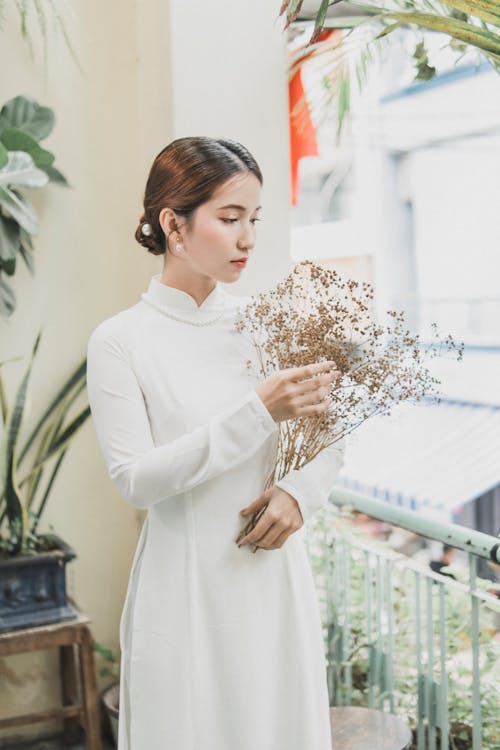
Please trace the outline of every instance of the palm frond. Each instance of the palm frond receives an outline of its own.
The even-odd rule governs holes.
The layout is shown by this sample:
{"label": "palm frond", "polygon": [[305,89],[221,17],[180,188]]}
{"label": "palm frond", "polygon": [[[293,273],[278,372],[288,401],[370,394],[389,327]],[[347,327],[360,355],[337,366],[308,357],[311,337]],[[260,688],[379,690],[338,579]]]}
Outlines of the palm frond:
{"label": "palm frond", "polygon": [[500,7],[497,2],[494,5],[483,0],[441,0],[444,4],[456,10],[477,18],[485,22],[493,25],[500,26]]}
{"label": "palm frond", "polygon": [[[353,66],[360,91],[367,80],[368,63],[373,61],[372,50],[382,57],[385,48],[381,46],[394,30],[407,26],[441,33],[448,36],[455,49],[464,53],[469,47],[477,49],[496,71],[500,73],[500,34],[496,31],[500,26],[500,6],[496,0],[395,0],[382,6],[379,2],[345,0],[345,5],[354,8],[359,15],[327,17],[328,3],[318,2],[313,34],[308,42],[291,56],[289,62],[289,77],[311,54],[324,57],[324,82],[328,95],[316,97],[316,121],[319,125],[327,118],[332,100],[336,98],[338,127],[337,132],[338,138],[345,117],[349,111],[350,69],[346,62],[347,56],[354,60]],[[416,80],[429,80],[435,73],[435,68],[428,66],[424,49],[417,62]],[[343,29],[342,42],[331,38],[317,42],[317,38],[323,29]],[[313,96],[309,91],[307,97],[310,108],[314,109]],[[302,108],[306,103],[305,95],[297,105]],[[283,2],[282,9],[286,10],[290,4]]]}
{"label": "palm frond", "polygon": [[48,48],[47,39],[47,25],[45,15],[40,0],[33,0],[37,18],[39,27],[40,28],[43,44],[43,52],[44,70],[47,71],[47,46]]}
{"label": "palm frond", "polygon": [[[42,0],[13,0],[19,15],[21,36],[29,45],[31,59],[34,59],[34,52],[32,38],[32,34],[29,27],[29,22],[32,15],[36,18],[37,26],[42,38],[43,48],[44,70],[47,74],[48,50],[48,31],[47,26],[48,14],[52,15],[54,22],[54,30],[61,32],[67,48],[80,71],[84,72],[80,62],[70,39],[66,24],[60,9],[57,6],[56,0],[45,0],[48,9],[45,9]],[[2,27],[3,18],[2,13],[7,0],[0,0],[0,30]],[[64,10],[69,11],[69,6]]]}

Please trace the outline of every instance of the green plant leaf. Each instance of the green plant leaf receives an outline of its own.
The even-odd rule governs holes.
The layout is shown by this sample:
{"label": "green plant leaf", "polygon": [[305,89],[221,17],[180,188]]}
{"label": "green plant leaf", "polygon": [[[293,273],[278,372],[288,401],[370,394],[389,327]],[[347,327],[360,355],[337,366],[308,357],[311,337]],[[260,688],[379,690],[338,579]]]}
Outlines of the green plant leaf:
{"label": "green plant leaf", "polygon": [[90,407],[84,407],[70,423],[52,445],[48,452],[44,455],[40,462],[35,464],[25,479],[26,479],[41,466],[64,450],[65,450],[78,431],[83,425],[90,415]]}
{"label": "green plant leaf", "polygon": [[416,63],[417,71],[416,79],[427,81],[433,78],[436,74],[436,68],[429,65],[428,54],[424,40],[421,40],[416,46],[413,55],[413,57]]}
{"label": "green plant leaf", "polygon": [[15,270],[16,258],[18,252],[21,244],[19,224],[13,219],[0,215],[0,269],[9,275],[13,275]]}
{"label": "green plant leaf", "polygon": [[384,11],[384,17],[393,18],[401,24],[413,24],[434,31],[440,32],[454,38],[476,47],[486,52],[496,55],[500,55],[500,36],[488,30],[482,29],[477,26],[446,16],[433,15],[429,13],[409,12],[404,13],[389,11]]}
{"label": "green plant leaf", "polygon": [[470,15],[494,25],[500,26],[500,7],[497,3],[493,4],[483,0],[439,0],[456,11],[462,12],[465,16],[463,20],[467,20],[467,16]]}
{"label": "green plant leaf", "polygon": [[343,29],[351,29],[355,28],[361,24],[372,21],[376,13],[369,15],[340,16],[331,18],[326,18],[324,24],[324,28]]}
{"label": "green plant leaf", "polygon": [[15,309],[16,305],[16,297],[14,292],[8,283],[4,279],[0,272],[0,316],[7,320],[11,316]]}
{"label": "green plant leaf", "polygon": [[36,535],[39,522],[46,504],[50,495],[51,490],[65,455],[68,448],[65,448],[59,455],[48,482],[37,511],[33,514],[34,518],[30,531],[33,535]]}
{"label": "green plant leaf", "polygon": [[[18,472],[30,448],[36,445],[36,452],[30,460],[30,467],[28,472],[19,483],[19,488],[23,490],[24,505],[30,514],[31,526],[28,533],[35,537],[39,521],[66,452],[72,439],[91,413],[86,405],[65,428],[64,424],[69,410],[86,385],[86,357],[71,374],[38,420],[19,454],[16,466]],[[52,469],[40,503],[36,512],[31,507],[35,501],[35,495],[49,460],[57,455],[57,461]],[[5,515],[5,510],[0,516],[0,526]]]}
{"label": "green plant leaf", "polygon": [[37,168],[30,153],[19,151],[8,152],[8,162],[0,171],[0,186],[12,186],[34,188],[45,186],[49,181],[47,176],[42,170]]}
{"label": "green plant leaf", "polygon": [[55,122],[55,117],[52,109],[40,105],[32,98],[19,95],[10,100],[4,105],[0,111],[0,134],[7,128],[16,128],[31,136],[38,141],[42,140],[51,133]]}
{"label": "green plant leaf", "polygon": [[23,229],[30,234],[38,234],[38,220],[36,215],[34,209],[25,197],[18,194],[13,190],[0,187],[0,205],[12,218],[16,220]]}
{"label": "green plant leaf", "polygon": [[67,187],[71,187],[65,176],[56,168],[52,166],[42,166],[41,168],[48,176],[50,181],[63,186]]}
{"label": "green plant leaf", "polygon": [[[57,409],[62,405],[65,400],[69,398],[69,401],[65,408],[68,408],[81,390],[82,382],[84,383],[86,379],[86,358],[85,358],[74,370],[54,397],[39,419],[26,441],[19,455],[19,462],[23,462],[22,461],[42,429],[43,425],[53,418]],[[72,389],[76,389],[76,394],[71,395]]]}
{"label": "green plant leaf", "polygon": [[2,421],[5,426],[6,422],[8,413],[8,406],[7,399],[5,391],[3,384],[3,380],[1,376],[1,369],[6,363],[20,359],[22,357],[14,357],[4,361],[0,363],[0,400]]}
{"label": "green plant leaf", "polygon": [[[22,227],[20,227],[20,233],[21,239],[19,247],[19,252],[24,261],[26,266],[33,275],[35,271],[35,265],[33,253],[33,249],[30,236],[26,233]],[[29,243],[27,239],[24,238],[29,238]]]}
{"label": "green plant leaf", "polygon": [[[53,420],[47,424],[46,428],[38,441],[37,449],[32,461],[32,465],[41,461],[52,444],[54,438],[58,433],[64,420],[64,415],[61,408],[55,415]],[[46,467],[42,464],[36,471],[32,472],[28,475],[28,484],[25,493],[27,507],[30,508]],[[22,480],[19,484],[21,488],[27,480]],[[17,469],[20,465],[20,460],[18,460]]]}
{"label": "green plant leaf", "polygon": [[51,152],[40,147],[37,141],[30,135],[25,133],[19,129],[15,128],[6,128],[0,135],[0,140],[8,151],[19,151],[29,153],[37,167],[47,167],[52,165],[55,159],[54,155]]}
{"label": "green plant leaf", "polygon": [[2,169],[8,162],[8,155],[7,150],[4,145],[0,142],[0,169]]}
{"label": "green plant leaf", "polygon": [[0,491],[2,499],[5,504],[7,516],[13,540],[13,551],[15,555],[25,545],[27,530],[27,513],[21,499],[17,482],[16,457],[17,443],[23,420],[29,381],[33,364],[41,338],[41,331],[36,339],[28,366],[15,396],[12,409],[8,411],[5,428],[0,445]]}
{"label": "green plant leaf", "polygon": [[347,76],[341,80],[338,99],[337,120],[337,136],[340,134],[344,119],[349,110],[350,104],[350,82]]}
{"label": "green plant leaf", "polygon": [[112,662],[116,661],[113,651],[108,647],[106,647],[99,642],[94,639],[93,642],[93,647],[95,652],[99,653],[102,658],[107,661]]}

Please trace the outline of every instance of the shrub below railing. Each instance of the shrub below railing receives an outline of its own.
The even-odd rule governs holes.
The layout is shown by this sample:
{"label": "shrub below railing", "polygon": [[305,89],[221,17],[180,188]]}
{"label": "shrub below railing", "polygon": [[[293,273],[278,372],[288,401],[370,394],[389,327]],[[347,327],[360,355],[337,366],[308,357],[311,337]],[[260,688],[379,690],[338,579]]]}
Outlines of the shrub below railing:
{"label": "shrub below railing", "polygon": [[[366,706],[385,709],[404,715],[410,723],[415,737],[414,749],[488,750],[500,747],[498,714],[500,677],[499,601],[492,592],[500,587],[490,581],[473,577],[471,583],[468,570],[455,565],[449,568],[457,580],[435,573],[418,561],[396,552],[387,543],[369,539],[353,526],[354,515],[329,505],[313,517],[305,529],[305,537],[317,588],[324,631],[330,704]],[[481,705],[472,707],[474,691]],[[473,568],[478,560],[471,555]],[[474,652],[478,669],[474,667]]]}

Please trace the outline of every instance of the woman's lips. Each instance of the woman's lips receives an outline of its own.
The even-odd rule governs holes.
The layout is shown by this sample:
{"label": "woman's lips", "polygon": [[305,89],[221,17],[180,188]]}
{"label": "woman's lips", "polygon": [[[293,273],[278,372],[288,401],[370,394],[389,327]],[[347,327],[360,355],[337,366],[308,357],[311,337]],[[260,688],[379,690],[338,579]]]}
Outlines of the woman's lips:
{"label": "woman's lips", "polygon": [[246,260],[236,261],[230,261],[234,264],[241,268],[245,267],[247,260],[245,259]]}

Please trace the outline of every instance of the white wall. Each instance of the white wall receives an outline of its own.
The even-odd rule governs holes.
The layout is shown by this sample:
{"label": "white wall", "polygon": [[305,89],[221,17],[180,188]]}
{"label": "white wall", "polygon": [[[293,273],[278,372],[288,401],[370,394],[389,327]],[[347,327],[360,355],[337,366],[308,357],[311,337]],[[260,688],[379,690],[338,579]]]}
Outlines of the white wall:
{"label": "white wall", "polygon": [[418,283],[421,296],[431,298],[500,297],[500,214],[500,182],[498,178],[500,167],[500,139],[493,141],[468,139],[461,142],[442,146],[438,149],[419,149],[411,154],[411,181],[415,220]]}

